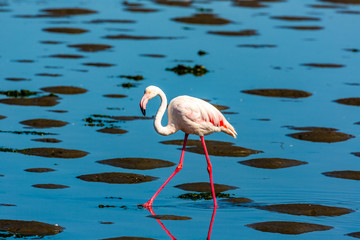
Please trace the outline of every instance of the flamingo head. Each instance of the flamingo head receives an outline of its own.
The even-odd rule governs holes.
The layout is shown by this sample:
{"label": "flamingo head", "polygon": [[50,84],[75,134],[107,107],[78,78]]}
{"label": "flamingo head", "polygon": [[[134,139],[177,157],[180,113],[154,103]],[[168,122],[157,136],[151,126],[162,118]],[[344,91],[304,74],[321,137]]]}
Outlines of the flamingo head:
{"label": "flamingo head", "polygon": [[144,96],[142,98],[140,102],[140,108],[142,112],[142,113],[145,117],[146,111],[146,106],[149,100],[153,98],[159,94],[159,88],[155,86],[148,86],[145,90],[144,92]]}

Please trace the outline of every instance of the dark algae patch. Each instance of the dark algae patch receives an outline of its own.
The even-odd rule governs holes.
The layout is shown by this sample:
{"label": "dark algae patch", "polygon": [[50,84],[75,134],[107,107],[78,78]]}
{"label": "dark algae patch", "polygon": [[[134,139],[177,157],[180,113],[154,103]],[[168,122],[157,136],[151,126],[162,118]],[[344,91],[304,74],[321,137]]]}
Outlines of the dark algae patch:
{"label": "dark algae patch", "polygon": [[239,161],[238,163],[249,166],[258,168],[271,169],[275,169],[284,168],[302,165],[307,163],[308,162],[290,159],[276,158],[255,158],[257,159],[252,159],[243,161]]}
{"label": "dark algae patch", "polygon": [[152,181],[157,179],[159,178],[150,176],[131,173],[110,172],[106,172],[108,173],[89,174],[87,175],[83,175],[76,177],[84,181],[91,182],[101,182],[113,184],[133,184],[147,182]]}
{"label": "dark algae patch", "polygon": [[321,173],[324,175],[330,177],[346,179],[355,180],[360,180],[360,171],[346,170],[348,171],[334,171]]}
{"label": "dark algae patch", "polygon": [[187,66],[180,64],[175,67],[171,68],[166,68],[167,71],[172,71],[177,74],[179,75],[192,74],[195,76],[202,76],[208,72],[210,72],[204,66],[200,65],[196,65],[193,67]]}
{"label": "dark algae patch", "polygon": [[45,132],[33,131],[6,131],[0,130],[0,133],[9,133],[21,135],[37,135],[41,136],[48,135],[57,135],[57,134]]}
{"label": "dark algae patch", "polygon": [[199,13],[189,17],[183,17],[173,18],[174,21],[184,23],[190,24],[209,25],[223,25],[231,23],[232,22],[226,19],[222,18],[221,18],[214,14],[206,13]]}
{"label": "dark algae patch", "polygon": [[291,134],[287,134],[287,136],[300,140],[315,142],[322,142],[331,143],[345,141],[355,137],[352,135],[340,132],[339,133],[337,129],[332,128],[316,127],[295,127],[287,126],[288,128],[293,130],[304,131],[304,132],[293,133]]}
{"label": "dark algae patch", "polygon": [[348,105],[353,106],[360,106],[360,97],[355,97],[351,98],[344,98],[335,100],[335,102],[339,103],[340,104]]}
{"label": "dark algae patch", "polygon": [[119,94],[107,94],[103,95],[104,97],[111,98],[123,98],[127,97],[127,95]]}
{"label": "dark algae patch", "polygon": [[157,40],[166,39],[168,40],[179,39],[179,37],[172,37],[154,36],[140,36],[132,35],[121,34],[117,35],[108,35],[103,38],[109,39],[126,40]]}
{"label": "dark algae patch", "polygon": [[189,220],[193,218],[184,216],[168,215],[148,215],[150,216],[146,216],[148,217],[161,220]]}
{"label": "dark algae patch", "polygon": [[97,63],[90,62],[92,63],[84,63],[82,64],[86,66],[101,67],[110,67],[115,66],[115,64],[105,63],[95,62]]}
{"label": "dark algae patch", "polygon": [[[320,30],[324,29],[324,27],[318,26],[279,26],[279,28],[287,29],[298,30],[308,30],[312,31],[316,30]],[[305,63],[304,65],[306,66]],[[307,66],[309,66],[308,64]]]}
{"label": "dark algae patch", "polygon": [[54,225],[46,223],[35,221],[10,220],[6,219],[1,219],[0,222],[0,231],[16,235],[14,236],[16,237],[31,236],[42,236],[55,235],[62,232],[64,228],[58,225]]}
{"label": "dark algae patch", "polygon": [[[224,142],[211,140],[207,140],[206,143],[207,150],[209,155],[217,156],[240,157],[246,157],[252,154],[262,153],[261,152],[263,151],[254,150],[241,147],[237,146],[233,146],[233,143],[229,142]],[[187,141],[187,145],[186,150],[187,151],[204,155],[204,152],[202,144],[200,140],[191,140],[191,139]],[[182,146],[183,144],[183,140],[170,140],[168,141],[164,141],[160,142],[160,143],[168,145],[175,145]]]}
{"label": "dark algae patch", "polygon": [[[182,199],[187,199],[196,201],[197,200],[209,200],[213,199],[212,194],[211,192],[203,192],[199,193],[188,193],[179,195],[177,198]],[[222,193],[217,193],[215,194],[216,198],[230,198],[230,194]]]}
{"label": "dark algae patch", "polygon": [[273,17],[269,17],[272,19],[288,21],[319,21],[322,19],[315,17],[299,16],[271,16]]}
{"label": "dark algae patch", "polygon": [[247,94],[262,96],[269,97],[291,98],[295,99],[299,98],[303,98],[310,97],[312,94],[308,92],[300,90],[286,89],[255,89],[251,90],[246,90],[240,91]]}
{"label": "dark algae patch", "polygon": [[111,159],[96,161],[99,163],[108,165],[116,167],[119,167],[127,169],[132,169],[145,170],[159,168],[170,167],[175,165],[175,164],[171,162],[158,159],[144,158],[113,158],[115,159]]}
{"label": "dark algae patch", "polygon": [[276,212],[280,213],[284,213],[294,215],[317,216],[339,216],[343,215],[348,214],[355,211],[350,209],[339,207],[326,206],[322,205],[314,204],[309,204],[301,203],[299,204],[281,204],[273,205],[257,206],[256,208],[264,210]]}
{"label": "dark algae patch", "polygon": [[123,78],[129,79],[137,81],[144,80],[144,77],[141,75],[121,75],[118,77]]}
{"label": "dark algae patch", "polygon": [[30,119],[32,120],[27,120],[19,122],[22,124],[33,128],[37,128],[40,129],[45,128],[62,127],[68,124],[68,122],[61,121],[57,120],[47,119]]}
{"label": "dark algae patch", "polygon": [[62,17],[80,15],[84,15],[97,13],[98,12],[93,10],[82,8],[48,8],[50,9],[46,9],[40,10],[55,17]]}
{"label": "dark algae patch", "polygon": [[277,221],[270,221],[268,222],[262,222],[250,224],[246,225],[246,226],[254,229],[259,231],[284,234],[295,235],[311,232],[316,231],[324,231],[332,229],[334,227],[322,225],[309,223],[299,222]]}
{"label": "dark algae patch", "polygon": [[85,156],[89,153],[79,150],[70,149],[56,148],[29,148],[27,149],[17,150],[17,152],[27,155],[37,156],[51,158],[63,158],[67,159],[74,158],[80,158]]}
{"label": "dark algae patch", "polygon": [[47,189],[62,189],[69,188],[69,186],[57,184],[33,184],[35,185],[31,185],[36,188]]}
{"label": "dark algae patch", "polygon": [[235,205],[249,203],[253,202],[254,201],[248,198],[242,197],[232,197],[224,199],[223,199],[220,201],[230,203]]}
{"label": "dark algae patch", "polygon": [[87,90],[83,88],[71,86],[54,86],[52,87],[45,87],[40,89],[43,90],[43,91],[52,93],[61,94],[71,95],[76,94],[82,94],[87,92]]}
{"label": "dark algae patch", "polygon": [[47,56],[53,58],[68,59],[79,59],[84,58],[84,56],[75,54],[55,54]]}
{"label": "dark algae patch", "polygon": [[[186,191],[205,192],[210,193],[211,191],[211,186],[209,182],[199,182],[195,183],[188,183],[177,185],[175,187]],[[227,185],[219,184],[214,184],[215,192],[219,193],[231,190],[237,189],[238,187],[231,186]]]}

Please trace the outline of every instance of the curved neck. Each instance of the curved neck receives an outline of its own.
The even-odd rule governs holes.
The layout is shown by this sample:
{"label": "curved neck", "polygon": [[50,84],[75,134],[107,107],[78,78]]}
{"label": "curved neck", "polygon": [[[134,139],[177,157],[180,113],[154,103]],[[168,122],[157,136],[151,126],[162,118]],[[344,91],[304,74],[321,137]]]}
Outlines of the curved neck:
{"label": "curved neck", "polygon": [[159,91],[158,95],[160,96],[161,100],[161,104],[155,117],[154,123],[154,127],[157,132],[158,133],[162,135],[169,135],[174,133],[175,131],[176,133],[175,127],[172,123],[171,125],[170,119],[168,119],[169,122],[167,126],[165,127],[162,126],[161,121],[166,110],[167,106],[167,100],[166,96],[162,90],[160,88]]}

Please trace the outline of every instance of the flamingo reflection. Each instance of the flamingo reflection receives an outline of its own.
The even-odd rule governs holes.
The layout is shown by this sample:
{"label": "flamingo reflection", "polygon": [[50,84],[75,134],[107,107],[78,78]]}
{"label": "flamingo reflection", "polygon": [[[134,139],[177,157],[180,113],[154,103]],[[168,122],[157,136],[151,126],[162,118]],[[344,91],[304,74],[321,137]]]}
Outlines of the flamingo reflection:
{"label": "flamingo reflection", "polygon": [[[156,218],[156,216],[157,216],[153,210],[152,206],[147,206],[149,207],[144,207],[154,216],[155,216],[156,221],[158,222],[163,229],[168,235],[172,240],[177,240],[170,232],[160,220],[161,219]],[[211,219],[208,232],[207,239],[208,240],[210,240],[211,236],[212,229],[215,216],[217,208],[215,207],[213,210]]]}

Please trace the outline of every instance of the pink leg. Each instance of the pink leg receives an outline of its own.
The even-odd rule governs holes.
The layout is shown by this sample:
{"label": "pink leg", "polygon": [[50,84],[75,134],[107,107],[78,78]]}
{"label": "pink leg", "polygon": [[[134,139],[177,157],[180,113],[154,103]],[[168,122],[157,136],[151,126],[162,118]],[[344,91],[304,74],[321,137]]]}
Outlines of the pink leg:
{"label": "pink leg", "polygon": [[189,134],[186,133],[185,136],[182,151],[180,161],[178,165],[173,173],[164,183],[159,189],[153,196],[149,201],[144,204],[143,203],[143,207],[147,207],[145,208],[152,206],[152,204],[155,199],[160,192],[171,179],[182,169],[183,165],[183,161],[185,150],[186,145],[188,136]]}
{"label": "pink leg", "polygon": [[209,173],[210,180],[212,193],[213,198],[214,202],[214,206],[216,209],[217,205],[215,193],[213,181],[212,171],[212,167],[208,154],[204,138],[203,136],[200,136],[201,141],[203,146],[206,157],[208,167],[207,168],[207,169]]}

